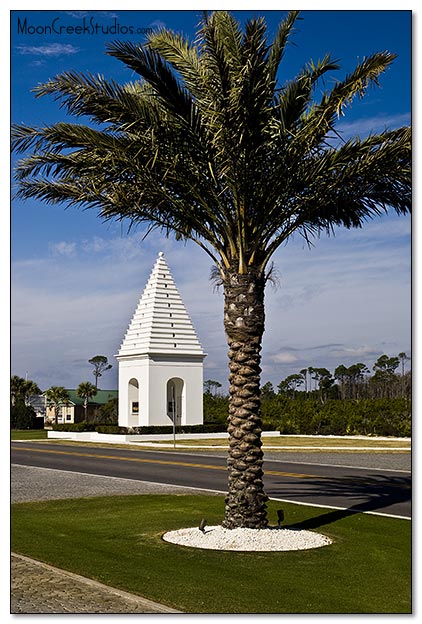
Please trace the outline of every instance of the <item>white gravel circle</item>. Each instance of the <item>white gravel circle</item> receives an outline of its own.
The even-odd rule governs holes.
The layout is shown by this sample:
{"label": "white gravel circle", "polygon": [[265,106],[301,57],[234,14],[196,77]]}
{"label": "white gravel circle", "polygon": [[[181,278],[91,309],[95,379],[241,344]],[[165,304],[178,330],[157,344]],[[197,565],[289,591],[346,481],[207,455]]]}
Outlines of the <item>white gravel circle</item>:
{"label": "white gravel circle", "polygon": [[175,544],[197,548],[234,551],[291,551],[312,549],[332,544],[332,540],[326,536],[315,532],[275,527],[271,527],[264,529],[253,529],[245,528],[227,529],[219,526],[206,526],[203,533],[198,527],[186,528],[168,532],[163,535],[163,540]]}

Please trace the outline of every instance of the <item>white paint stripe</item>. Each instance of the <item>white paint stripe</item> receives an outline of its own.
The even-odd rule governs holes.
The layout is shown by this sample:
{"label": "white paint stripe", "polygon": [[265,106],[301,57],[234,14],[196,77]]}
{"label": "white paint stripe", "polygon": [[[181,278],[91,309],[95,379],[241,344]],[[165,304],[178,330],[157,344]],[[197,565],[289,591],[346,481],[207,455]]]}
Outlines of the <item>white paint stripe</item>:
{"label": "white paint stripe", "polygon": [[295,504],[304,506],[315,507],[326,509],[341,510],[348,511],[352,511],[355,513],[361,513],[391,518],[407,520],[411,520],[412,518],[408,516],[404,516],[372,511],[368,511],[354,510],[353,508],[324,505],[313,503],[301,502],[295,501],[297,500],[283,499],[270,497],[270,500]]}
{"label": "white paint stripe", "polygon": [[264,456],[264,461],[273,462],[285,463],[289,463],[301,465],[307,465],[327,467],[338,468],[344,468],[362,470],[370,470],[382,472],[397,472],[402,473],[411,474],[411,471],[407,470],[395,469],[381,468],[372,466],[368,467],[350,465],[340,464],[328,464],[316,462],[305,462],[291,461],[275,459],[271,459],[265,460],[265,454]]}

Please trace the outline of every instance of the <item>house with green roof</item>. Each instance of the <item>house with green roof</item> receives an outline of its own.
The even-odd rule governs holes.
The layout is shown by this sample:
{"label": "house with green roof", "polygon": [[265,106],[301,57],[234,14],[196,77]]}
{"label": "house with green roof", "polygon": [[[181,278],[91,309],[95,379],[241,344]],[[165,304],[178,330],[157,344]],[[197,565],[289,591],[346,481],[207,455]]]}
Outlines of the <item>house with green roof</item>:
{"label": "house with green roof", "polygon": [[[76,389],[67,389],[69,396],[69,400],[62,404],[59,411],[58,420],[58,424],[74,424],[85,420],[84,399],[78,396]],[[97,394],[88,401],[87,410],[87,419],[92,418],[96,410],[113,399],[118,399],[118,390],[97,390]],[[46,404],[46,421],[54,422],[55,417],[54,412],[54,407]]]}

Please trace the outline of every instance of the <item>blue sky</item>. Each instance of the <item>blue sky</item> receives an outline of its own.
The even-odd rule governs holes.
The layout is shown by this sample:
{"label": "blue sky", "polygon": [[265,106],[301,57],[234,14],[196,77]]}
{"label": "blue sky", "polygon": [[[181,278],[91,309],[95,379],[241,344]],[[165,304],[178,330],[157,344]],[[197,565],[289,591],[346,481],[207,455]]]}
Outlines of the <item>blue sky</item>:
{"label": "blue sky", "polygon": [[[184,245],[155,233],[142,242],[142,232],[114,223],[102,224],[93,211],[81,211],[29,201],[13,201],[11,230],[12,290],[12,374],[27,375],[45,389],[52,385],[76,386],[82,381],[93,379],[87,359],[97,354],[105,354],[114,367],[101,381],[101,388],[117,388],[117,363],[114,358],[159,251],[163,250],[206,353],[204,377],[225,383],[227,375],[226,346],[223,327],[223,294],[214,292],[209,277],[211,267],[208,256],[192,244]],[[277,290],[269,286],[266,295],[266,329],[263,345],[262,380],[277,384],[288,375],[308,366],[328,367],[332,372],[337,365],[365,362],[370,368],[380,354],[411,353],[411,219],[392,215],[374,220],[361,230],[338,230],[335,237],[318,239],[309,250],[297,236],[273,256],[279,279]],[[12,11],[11,28],[11,121],[42,126],[65,118],[52,98],[35,99],[30,88],[63,71],[71,69],[101,73],[120,82],[136,79],[120,62],[104,55],[105,43],[116,38],[143,40],[142,29],[166,26],[192,37],[201,11]],[[356,100],[337,127],[345,138],[409,124],[411,111],[411,15],[409,11],[357,10],[304,10],[281,67],[280,81],[293,77],[308,60],[322,58],[327,52],[340,61],[341,70],[326,79],[326,88],[352,70],[358,61],[376,51],[388,50],[399,55],[392,67],[380,79],[381,88],[372,89],[363,100]],[[274,11],[234,11],[241,21],[254,14],[266,17],[271,35],[286,12]]]}

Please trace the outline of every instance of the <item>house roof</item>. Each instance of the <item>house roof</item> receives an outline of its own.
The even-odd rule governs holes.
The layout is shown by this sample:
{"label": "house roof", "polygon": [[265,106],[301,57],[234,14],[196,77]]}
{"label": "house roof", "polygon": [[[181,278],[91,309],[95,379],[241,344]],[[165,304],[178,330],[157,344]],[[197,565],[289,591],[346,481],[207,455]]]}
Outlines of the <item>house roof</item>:
{"label": "house roof", "polygon": [[120,348],[118,357],[135,357],[139,355],[191,356],[206,357],[191,321],[164,257],[164,252],[160,252],[156,261]]}
{"label": "house roof", "polygon": [[[118,397],[118,390],[97,390],[97,394],[91,398],[88,402],[89,405],[101,405],[105,404],[110,400]],[[71,402],[77,405],[83,405],[84,399],[78,396],[76,389],[67,389]]]}

